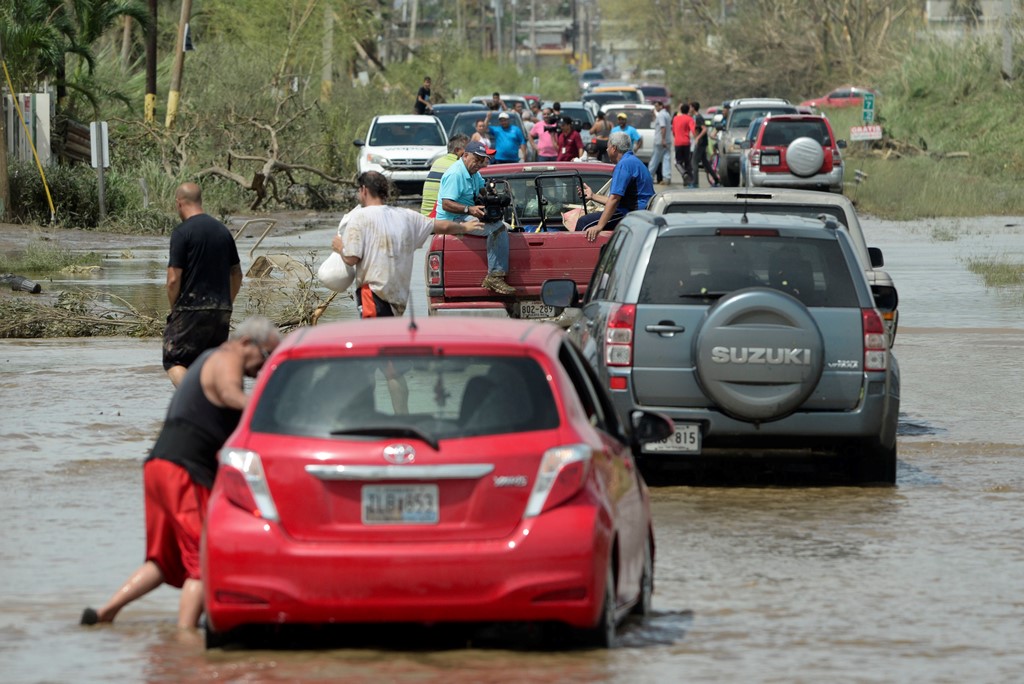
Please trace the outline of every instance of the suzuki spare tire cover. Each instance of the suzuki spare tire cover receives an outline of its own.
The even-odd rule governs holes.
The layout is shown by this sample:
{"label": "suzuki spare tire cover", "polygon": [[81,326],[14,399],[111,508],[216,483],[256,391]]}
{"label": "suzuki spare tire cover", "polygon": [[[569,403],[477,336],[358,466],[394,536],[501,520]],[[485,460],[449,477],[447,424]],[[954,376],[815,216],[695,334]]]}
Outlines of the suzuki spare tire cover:
{"label": "suzuki spare tire cover", "polygon": [[695,338],[695,351],[697,377],[703,391],[722,411],[735,418],[750,422],[770,421],[785,417],[801,406],[814,390],[821,376],[824,362],[824,341],[818,326],[808,310],[799,300],[785,293],[765,288],[746,288],[724,297],[708,311]]}
{"label": "suzuki spare tire cover", "polygon": [[820,143],[808,137],[801,137],[792,141],[787,148],[786,157],[786,163],[791,172],[800,177],[808,177],[817,173],[821,168],[824,162],[824,150]]}

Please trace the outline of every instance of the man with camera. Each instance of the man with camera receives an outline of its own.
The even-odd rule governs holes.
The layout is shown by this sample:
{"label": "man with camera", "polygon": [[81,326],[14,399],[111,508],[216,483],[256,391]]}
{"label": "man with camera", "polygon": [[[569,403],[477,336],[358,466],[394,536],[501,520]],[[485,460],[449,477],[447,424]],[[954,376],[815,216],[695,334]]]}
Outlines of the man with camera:
{"label": "man with camera", "polygon": [[[495,152],[476,141],[471,141],[466,147],[463,156],[446,171],[441,179],[437,212],[437,219],[456,221],[483,219],[487,216],[487,208],[476,199],[484,188],[484,181],[479,172],[487,163],[489,156]],[[515,294],[516,290],[505,281],[509,265],[509,239],[506,225],[501,219],[481,224],[477,229],[466,231],[467,235],[483,236],[487,238],[487,254],[488,272],[480,286],[498,294],[507,295]]]}

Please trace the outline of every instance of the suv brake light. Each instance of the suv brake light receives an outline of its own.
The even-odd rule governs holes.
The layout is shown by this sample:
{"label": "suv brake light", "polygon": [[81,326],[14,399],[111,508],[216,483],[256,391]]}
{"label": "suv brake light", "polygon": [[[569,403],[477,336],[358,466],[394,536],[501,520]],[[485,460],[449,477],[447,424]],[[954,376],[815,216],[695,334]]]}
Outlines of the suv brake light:
{"label": "suv brake light", "polygon": [[217,478],[229,502],[257,517],[271,521],[279,521],[278,512],[269,491],[259,455],[253,451],[227,448],[221,451],[219,455],[220,467]]}
{"label": "suv brake light", "polygon": [[864,338],[864,371],[886,371],[888,363],[888,345],[885,327],[879,312],[872,308],[864,308],[862,312],[862,318]]}
{"label": "suv brake light", "polygon": [[623,367],[632,365],[632,348],[634,333],[636,308],[634,304],[620,304],[612,307],[609,313],[605,337],[605,362],[607,366]]}

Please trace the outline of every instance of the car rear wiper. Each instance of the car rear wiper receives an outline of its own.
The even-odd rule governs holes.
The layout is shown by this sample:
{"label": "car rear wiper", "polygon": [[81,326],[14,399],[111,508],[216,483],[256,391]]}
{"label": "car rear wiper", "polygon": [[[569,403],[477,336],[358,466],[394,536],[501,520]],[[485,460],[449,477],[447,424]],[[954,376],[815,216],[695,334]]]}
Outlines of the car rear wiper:
{"label": "car rear wiper", "polygon": [[725,291],[706,291],[694,292],[685,292],[678,295],[679,298],[718,299],[732,291],[733,290]]}
{"label": "car rear wiper", "polygon": [[439,441],[435,438],[428,435],[418,428],[410,426],[366,426],[362,427],[333,430],[328,434],[332,436],[357,435],[389,437],[414,437],[426,443],[437,451],[439,447]]}

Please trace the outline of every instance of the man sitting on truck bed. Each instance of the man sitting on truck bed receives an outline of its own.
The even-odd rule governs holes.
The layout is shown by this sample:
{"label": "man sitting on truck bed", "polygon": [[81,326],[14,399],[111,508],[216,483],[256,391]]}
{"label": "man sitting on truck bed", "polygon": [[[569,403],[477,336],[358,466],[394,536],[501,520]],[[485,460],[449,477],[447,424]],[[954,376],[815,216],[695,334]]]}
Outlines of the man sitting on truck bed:
{"label": "man sitting on truck bed", "polygon": [[584,229],[588,240],[594,241],[599,233],[606,228],[614,228],[625,214],[631,211],[646,208],[654,193],[653,179],[647,166],[637,158],[631,149],[632,142],[628,134],[616,129],[609,137],[608,152],[610,159],[616,165],[611,180],[610,192],[608,196],[595,194],[588,185],[584,184],[585,199],[604,204],[604,210],[586,215],[580,218],[577,224],[577,230]]}
{"label": "man sitting on truck bed", "polygon": [[[443,220],[464,221],[471,218],[482,219],[485,213],[483,205],[474,205],[475,196],[484,188],[484,180],[478,171],[487,164],[489,154],[494,153],[478,141],[471,141],[466,147],[463,156],[446,171],[441,179],[436,217]],[[485,224],[478,230],[468,231],[467,235],[487,236],[487,274],[480,286],[498,294],[513,295],[517,290],[505,281],[509,263],[509,239],[506,225],[502,220]]]}

